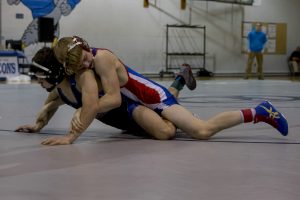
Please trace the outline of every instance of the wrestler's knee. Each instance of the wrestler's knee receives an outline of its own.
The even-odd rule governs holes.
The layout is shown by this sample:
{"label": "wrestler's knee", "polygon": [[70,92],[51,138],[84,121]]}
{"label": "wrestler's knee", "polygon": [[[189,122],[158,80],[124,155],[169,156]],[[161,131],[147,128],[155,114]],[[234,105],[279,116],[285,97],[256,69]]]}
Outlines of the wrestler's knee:
{"label": "wrestler's knee", "polygon": [[162,140],[169,140],[175,137],[176,131],[176,129],[177,128],[168,126],[164,128],[157,132],[158,133],[154,135],[155,139]]}
{"label": "wrestler's knee", "polygon": [[196,131],[196,133],[192,135],[197,139],[202,140],[206,140],[210,139],[215,132],[213,128],[209,126],[206,126]]}

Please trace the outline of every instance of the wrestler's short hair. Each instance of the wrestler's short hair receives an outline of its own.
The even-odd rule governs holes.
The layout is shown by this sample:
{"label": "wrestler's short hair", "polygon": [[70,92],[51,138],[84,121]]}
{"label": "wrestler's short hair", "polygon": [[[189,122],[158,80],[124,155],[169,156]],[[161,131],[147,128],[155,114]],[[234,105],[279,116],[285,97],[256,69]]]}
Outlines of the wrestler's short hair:
{"label": "wrestler's short hair", "polygon": [[90,51],[90,48],[88,44],[85,40],[78,36],[75,36],[71,37],[64,37],[60,39],[54,47],[54,51],[55,55],[59,62],[60,62],[64,65],[66,73],[69,75],[76,73],[80,67],[81,63],[80,64],[82,54],[82,50]]}

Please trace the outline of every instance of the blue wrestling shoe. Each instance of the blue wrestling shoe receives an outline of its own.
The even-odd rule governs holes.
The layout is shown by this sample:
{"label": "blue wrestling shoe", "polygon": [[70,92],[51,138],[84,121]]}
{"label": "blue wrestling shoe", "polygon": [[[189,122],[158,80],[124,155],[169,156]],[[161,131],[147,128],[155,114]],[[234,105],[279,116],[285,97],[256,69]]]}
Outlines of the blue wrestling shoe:
{"label": "blue wrestling shoe", "polygon": [[254,123],[256,123],[261,122],[261,121],[269,124],[275,128],[284,136],[288,135],[288,123],[286,119],[283,114],[282,114],[278,111],[276,109],[269,101],[264,101],[258,105],[255,109],[256,110],[256,114],[254,118]]}

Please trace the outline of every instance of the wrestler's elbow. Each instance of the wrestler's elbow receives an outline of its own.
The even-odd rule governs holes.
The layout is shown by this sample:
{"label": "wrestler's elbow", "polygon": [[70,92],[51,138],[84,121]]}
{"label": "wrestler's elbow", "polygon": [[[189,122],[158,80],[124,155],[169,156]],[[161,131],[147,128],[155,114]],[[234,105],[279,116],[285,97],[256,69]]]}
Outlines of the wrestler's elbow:
{"label": "wrestler's elbow", "polygon": [[101,98],[97,105],[98,107],[98,113],[107,112],[109,110],[111,110],[117,108],[121,106],[122,100],[121,95],[112,94],[108,94],[104,96],[103,99]]}
{"label": "wrestler's elbow", "polygon": [[111,103],[112,103],[112,107],[115,108],[117,108],[121,106],[122,101],[121,96],[118,96],[114,97]]}

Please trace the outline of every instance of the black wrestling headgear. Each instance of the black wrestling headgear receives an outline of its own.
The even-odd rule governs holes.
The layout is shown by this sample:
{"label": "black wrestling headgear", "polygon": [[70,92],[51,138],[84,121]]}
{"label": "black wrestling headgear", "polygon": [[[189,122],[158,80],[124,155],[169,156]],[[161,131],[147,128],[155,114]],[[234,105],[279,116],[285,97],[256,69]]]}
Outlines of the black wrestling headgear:
{"label": "black wrestling headgear", "polygon": [[[53,49],[52,49],[48,47],[43,47],[45,48],[40,49],[35,55],[32,60],[32,65],[30,69],[31,74],[33,74],[37,77],[39,78],[43,78],[49,83],[53,85],[54,86],[46,90],[49,92],[52,91],[56,86],[57,85],[62,82],[65,77],[65,69],[62,64],[58,62],[58,61],[54,55]],[[37,75],[38,72],[43,74],[41,75]]]}

